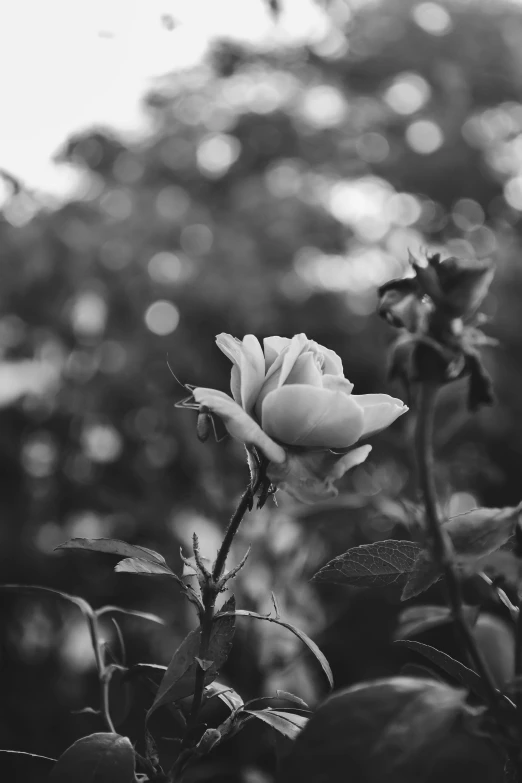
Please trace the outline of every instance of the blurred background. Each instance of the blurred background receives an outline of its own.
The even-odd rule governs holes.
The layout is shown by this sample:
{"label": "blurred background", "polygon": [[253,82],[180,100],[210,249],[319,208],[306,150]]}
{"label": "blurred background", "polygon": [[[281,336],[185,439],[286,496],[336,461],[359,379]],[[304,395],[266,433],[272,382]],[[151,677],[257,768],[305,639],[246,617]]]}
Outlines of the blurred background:
{"label": "blurred background", "polygon": [[[210,558],[247,475],[242,448],[232,441],[198,443],[194,414],[172,407],[185,394],[166,364],[182,382],[228,390],[230,364],[213,343],[217,333],[293,336],[298,331],[337,351],[358,393],[382,391],[402,396],[386,379],[386,349],[395,335],[376,315],[376,288],[406,269],[408,250],[497,259],[497,276],[485,306],[488,333],[500,342],[484,356],[495,383],[497,404],[472,417],[465,411],[464,390],[458,382],[444,392],[437,429],[438,481],[447,513],[519,503],[522,466],[522,266],[522,3],[474,1],[352,0],[147,0],[68,3],[63,0],[10,0],[0,11],[7,46],[0,52],[2,104],[0,131],[0,563],[2,583],[40,584],[82,596],[96,607],[106,603],[155,612],[167,621],[164,627],[131,617],[121,620],[130,662],[166,663],[195,619],[173,585],[160,578],[114,573],[112,556],[52,550],[71,537],[114,537],[160,550],[173,568],[180,569],[179,547],[188,553],[193,530]],[[236,562],[252,542],[250,563],[235,582],[241,607],[269,612],[274,590],[283,616],[315,638],[331,662],[337,687],[399,670],[403,659],[390,647],[400,599],[398,589],[366,591],[308,582],[326,560],[357,544],[407,535],[416,500],[410,414],[375,439],[371,459],[344,479],[339,498],[323,507],[299,507],[283,497],[248,517],[234,547]],[[95,666],[86,627],[77,609],[58,599],[3,595],[2,612],[0,746],[56,756],[75,738],[102,729],[98,718],[75,712],[97,703]],[[234,650],[221,679],[249,698],[284,688],[315,704],[325,694],[321,673],[293,637],[268,624],[239,619]],[[272,736],[257,728],[212,756],[193,779],[261,783],[271,780]],[[145,684],[137,682],[128,712],[120,690],[114,694],[119,730],[138,741],[150,695]],[[180,728],[168,713],[152,726],[157,737],[174,737]],[[442,597],[437,586],[427,596],[433,603]],[[114,627],[106,626],[107,640],[114,643]]]}

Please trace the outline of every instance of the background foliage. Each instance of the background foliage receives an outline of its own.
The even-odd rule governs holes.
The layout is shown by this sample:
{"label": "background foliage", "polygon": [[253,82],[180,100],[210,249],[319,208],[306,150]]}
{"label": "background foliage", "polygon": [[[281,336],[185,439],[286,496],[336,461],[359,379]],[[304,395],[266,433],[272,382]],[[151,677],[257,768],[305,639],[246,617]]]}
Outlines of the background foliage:
{"label": "background foliage", "polygon": [[[0,218],[0,351],[1,581],[42,584],[86,597],[95,607],[109,602],[156,612],[168,622],[164,628],[131,617],[123,623],[131,660],[165,662],[194,619],[174,589],[157,580],[113,573],[111,556],[52,553],[54,547],[70,537],[115,537],[157,549],[179,570],[179,545],[187,549],[193,529],[198,531],[204,554],[213,555],[221,528],[247,478],[241,448],[229,440],[201,445],[195,437],[195,417],[172,406],[184,394],[166,363],[182,382],[227,389],[229,364],[213,344],[218,332],[292,335],[300,331],[338,352],[357,392],[392,391],[386,383],[385,350],[391,335],[375,314],[377,285],[403,272],[408,252],[442,247],[457,255],[496,256],[498,271],[486,308],[492,320],[487,330],[501,345],[485,357],[499,398],[496,407],[469,418],[458,383],[446,391],[437,430],[441,489],[452,514],[477,505],[518,504],[522,464],[520,215],[522,210],[522,6],[459,0],[447,4],[391,0],[354,7],[337,1],[327,5],[325,36],[311,46],[252,51],[223,40],[206,63],[192,71],[167,75],[146,100],[153,130],[145,140],[131,143],[100,127],[70,140],[60,154],[84,172],[79,196],[57,209],[42,208],[18,182]],[[273,589],[284,617],[315,637],[333,666],[337,686],[398,671],[405,656],[390,649],[399,596],[391,589],[366,592],[307,583],[315,569],[350,546],[403,534],[415,513],[397,497],[404,492],[415,502],[414,469],[406,449],[410,426],[406,417],[376,439],[371,459],[345,479],[339,499],[325,508],[296,507],[283,498],[250,517],[237,544],[237,559],[252,541],[251,565],[242,573],[237,592],[244,607],[268,612]],[[55,756],[77,737],[100,729],[94,716],[70,714],[95,701],[96,677],[86,629],[75,611],[51,599],[2,597],[0,745]],[[282,687],[314,702],[323,695],[323,684],[296,641],[264,622],[253,627],[245,620],[239,629],[224,678],[247,698]],[[268,732],[217,755],[207,773],[229,780],[262,781],[272,753]],[[139,699],[118,730],[131,736],[142,725],[147,691]],[[36,383],[40,393],[21,393]]]}

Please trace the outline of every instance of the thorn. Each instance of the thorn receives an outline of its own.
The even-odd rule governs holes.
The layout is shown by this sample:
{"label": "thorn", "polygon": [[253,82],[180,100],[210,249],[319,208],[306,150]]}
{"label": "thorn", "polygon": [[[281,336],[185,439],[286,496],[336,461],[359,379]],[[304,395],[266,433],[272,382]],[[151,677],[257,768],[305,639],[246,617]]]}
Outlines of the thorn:
{"label": "thorn", "polygon": [[195,570],[193,563],[189,560],[191,559],[184,556],[182,547],[180,547],[180,557],[185,566],[186,566],[194,571],[196,571]]}
{"label": "thorn", "polygon": [[278,603],[275,595],[273,591],[272,590],[271,595],[272,602],[274,609],[275,615],[275,619],[280,619],[280,613]]}
{"label": "thorn", "polygon": [[246,553],[238,565],[225,574],[223,576],[218,583],[217,588],[219,592],[223,591],[225,584],[236,576],[246,563],[251,550],[251,546],[249,546]]}
{"label": "thorn", "polygon": [[202,558],[200,551],[199,545],[199,541],[196,532],[193,535],[193,545],[194,557],[198,568],[200,572],[204,575],[206,579],[211,579],[211,574],[204,564]]}

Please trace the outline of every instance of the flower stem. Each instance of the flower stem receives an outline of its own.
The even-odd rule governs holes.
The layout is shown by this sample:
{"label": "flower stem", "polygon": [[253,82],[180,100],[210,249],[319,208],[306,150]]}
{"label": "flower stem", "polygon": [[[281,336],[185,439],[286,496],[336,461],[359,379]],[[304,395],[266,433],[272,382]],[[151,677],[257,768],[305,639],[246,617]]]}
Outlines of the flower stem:
{"label": "flower stem", "polygon": [[[203,661],[207,661],[212,630],[217,592],[214,584],[209,584],[204,588],[203,593],[204,612],[202,616],[200,625],[201,635],[198,657]],[[201,665],[197,664],[195,679],[194,693],[190,711],[187,722],[187,734],[188,736],[197,723],[203,697],[205,682],[205,671]]]}
{"label": "flower stem", "polygon": [[490,673],[477,645],[463,612],[463,603],[460,583],[454,565],[453,550],[451,542],[440,522],[437,507],[437,499],[434,478],[434,461],[432,444],[435,404],[439,388],[438,384],[426,381],[420,383],[418,395],[418,415],[415,434],[415,447],[419,481],[425,506],[427,527],[432,549],[433,556],[445,578],[448,601],[452,614],[461,648],[468,657],[476,671],[480,676],[487,690],[490,706],[497,708],[501,696],[495,686]]}
{"label": "flower stem", "polygon": [[[215,612],[215,603],[220,590],[219,583],[223,573],[233,540],[238,530],[246,511],[251,508],[252,500],[260,485],[260,479],[253,486],[249,484],[244,492],[226,530],[215,561],[212,572],[202,590],[202,599],[204,610],[200,618],[200,627],[201,633],[198,656],[201,661],[206,661],[208,657]],[[195,676],[194,692],[190,711],[180,753],[170,773],[170,780],[177,780],[185,765],[192,755],[190,749],[194,739],[194,731],[197,726],[205,688],[205,670],[198,663]]]}
{"label": "flower stem", "polygon": [[252,499],[257,491],[260,481],[253,487],[250,485],[246,488],[242,495],[237,508],[232,517],[226,530],[225,535],[217,555],[212,574],[214,580],[217,581],[221,578],[233,540],[238,530],[245,513],[251,507]]}

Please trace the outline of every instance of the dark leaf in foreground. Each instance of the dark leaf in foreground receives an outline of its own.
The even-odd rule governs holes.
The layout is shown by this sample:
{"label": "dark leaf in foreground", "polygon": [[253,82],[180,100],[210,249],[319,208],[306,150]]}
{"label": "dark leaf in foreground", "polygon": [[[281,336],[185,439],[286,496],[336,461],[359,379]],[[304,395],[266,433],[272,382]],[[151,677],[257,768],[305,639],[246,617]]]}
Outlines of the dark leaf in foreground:
{"label": "dark leaf in foreground", "polygon": [[481,731],[482,712],[465,705],[466,691],[433,680],[407,677],[394,677],[360,684],[334,694],[321,704],[296,739],[288,755],[282,758],[277,783],[338,783],[342,780],[388,783],[412,783],[462,780],[463,771],[473,773],[469,779],[483,783],[502,783],[504,760],[501,754]]}
{"label": "dark leaf in foreground", "polygon": [[362,587],[370,587],[396,585],[402,584],[406,576],[413,570],[415,561],[421,549],[420,544],[410,541],[387,540],[353,548],[332,560],[313,576],[314,581],[318,581]]}
{"label": "dark leaf in foreground", "polygon": [[48,779],[46,777],[56,763],[55,759],[48,757],[21,751],[14,750],[0,749],[0,768],[2,775],[2,780],[9,781],[30,781]]}
{"label": "dark leaf in foreground", "polygon": [[49,783],[132,783],[135,779],[134,770],[135,766],[134,751],[131,743],[128,738],[112,733],[96,733],[79,740],[72,745],[60,756],[49,777]]}

